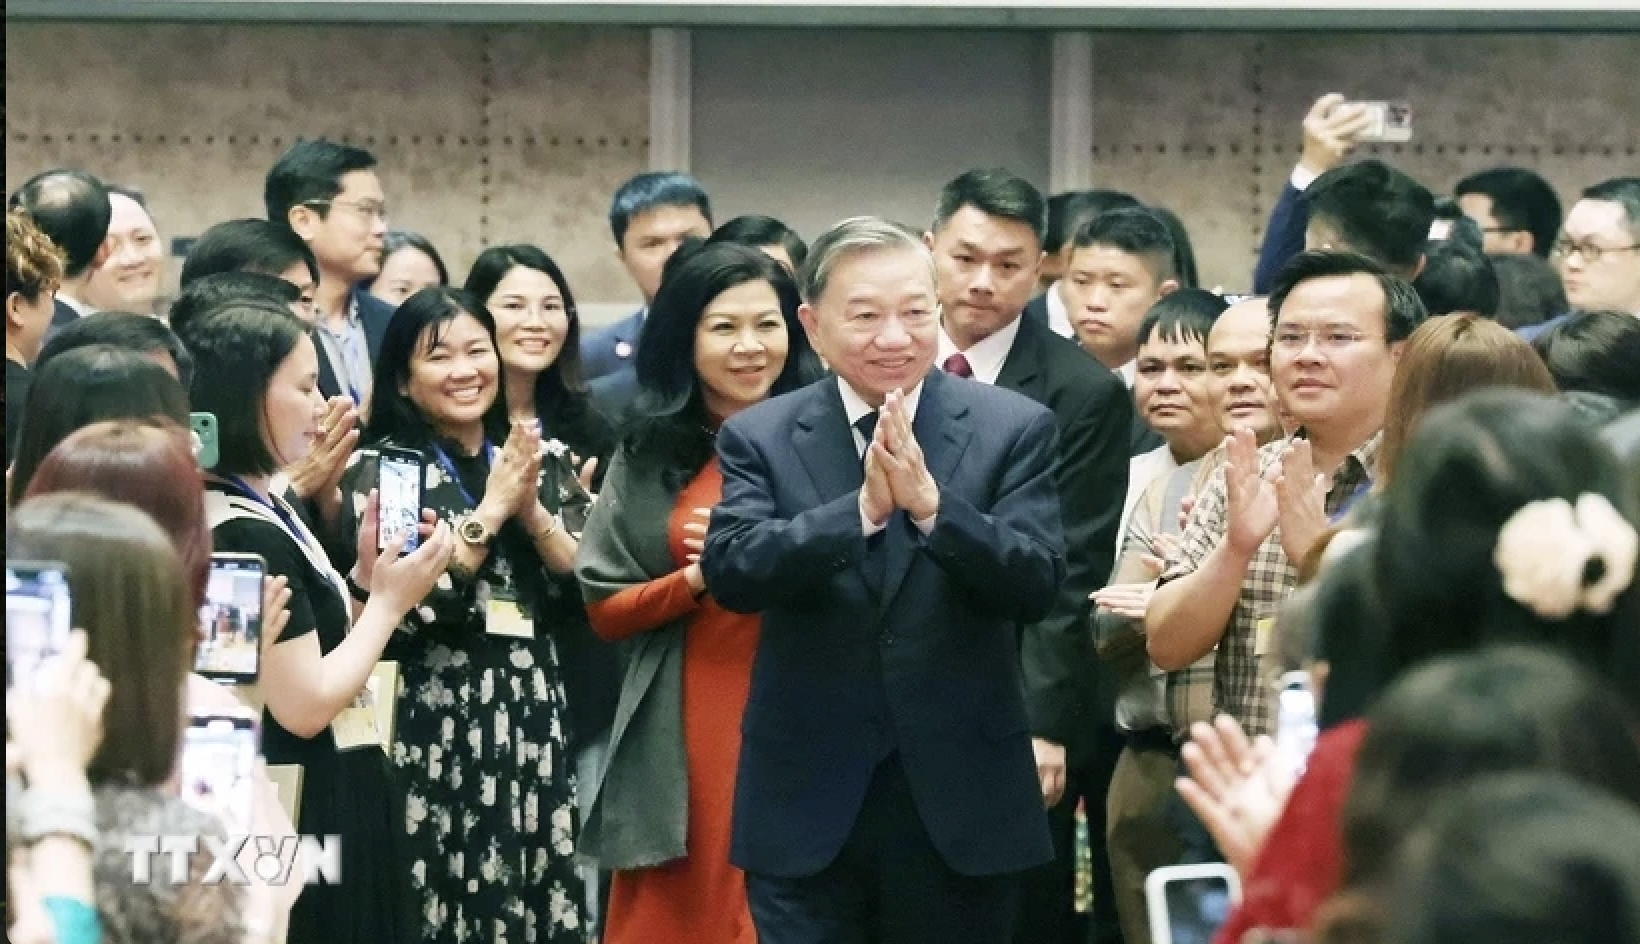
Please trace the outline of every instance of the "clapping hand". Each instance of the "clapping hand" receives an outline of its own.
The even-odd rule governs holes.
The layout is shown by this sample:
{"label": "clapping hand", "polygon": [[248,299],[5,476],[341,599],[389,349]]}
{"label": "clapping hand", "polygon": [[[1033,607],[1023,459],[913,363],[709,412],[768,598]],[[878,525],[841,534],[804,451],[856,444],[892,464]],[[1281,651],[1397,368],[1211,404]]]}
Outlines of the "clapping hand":
{"label": "clapping hand", "polygon": [[1278,469],[1261,475],[1259,468],[1259,455],[1255,435],[1249,428],[1234,431],[1226,440],[1227,459],[1225,469],[1228,526],[1226,541],[1233,550],[1250,558],[1274,530],[1281,516],[1274,481]]}
{"label": "clapping hand", "polygon": [[1274,484],[1277,503],[1282,546],[1289,562],[1296,567],[1300,565],[1328,526],[1325,504],[1327,492],[1327,476],[1315,473],[1311,444],[1300,438],[1285,448]]}
{"label": "clapping hand", "polygon": [[308,454],[290,465],[285,471],[293,491],[302,499],[315,501],[329,513],[340,505],[339,483],[359,439],[358,412],[350,398],[338,396],[330,400],[319,427],[320,437]]}
{"label": "clapping hand", "polygon": [[1296,770],[1281,762],[1272,739],[1264,735],[1250,742],[1238,722],[1223,714],[1211,725],[1199,722],[1191,727],[1192,740],[1180,752],[1190,776],[1175,781],[1180,795],[1201,820],[1228,861],[1242,876],[1248,875],[1265,840],[1285,806],[1296,782]]}

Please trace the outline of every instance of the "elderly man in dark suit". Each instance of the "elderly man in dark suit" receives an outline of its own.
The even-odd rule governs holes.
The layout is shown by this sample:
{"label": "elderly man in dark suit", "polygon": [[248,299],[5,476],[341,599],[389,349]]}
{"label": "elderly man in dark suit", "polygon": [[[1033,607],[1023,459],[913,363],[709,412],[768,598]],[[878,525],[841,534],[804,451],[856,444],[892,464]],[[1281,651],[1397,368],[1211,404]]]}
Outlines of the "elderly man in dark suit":
{"label": "elderly man in dark suit", "polygon": [[[935,257],[942,320],[937,361],[946,371],[1021,393],[1052,410],[1059,435],[1055,477],[1061,499],[1068,575],[1047,618],[1025,626],[1021,650],[1027,705],[1041,785],[1056,849],[1055,861],[1027,875],[1015,940],[1025,944],[1078,944],[1115,940],[1120,936],[1112,907],[1103,829],[1106,790],[1121,743],[1113,724],[1112,680],[1102,679],[1088,633],[1089,594],[1103,586],[1113,567],[1117,531],[1127,483],[1130,431],[1134,423],[1131,400],[1118,376],[1041,322],[1022,316],[1043,256],[1044,200],[1033,185],[1004,169],[965,172],[944,186],[927,241]],[[1075,911],[1075,807],[1085,799],[1093,852],[1095,934],[1087,935],[1087,918]]]}
{"label": "elderly man in dark suit", "polygon": [[1018,628],[1043,618],[1053,607],[1064,573],[1064,546],[1054,477],[1056,453],[1053,414],[1023,396],[931,370],[940,332],[931,257],[914,232],[880,219],[857,218],[839,224],[817,240],[802,271],[802,322],[837,376],[744,411],[723,424],[717,439],[725,492],[713,515],[700,562],[710,594],[728,610],[763,613],[738,773],[731,858],[745,872],[753,919],[763,944],[875,941],[1005,944],[1011,939],[1020,873],[1052,858],[1019,678]]}

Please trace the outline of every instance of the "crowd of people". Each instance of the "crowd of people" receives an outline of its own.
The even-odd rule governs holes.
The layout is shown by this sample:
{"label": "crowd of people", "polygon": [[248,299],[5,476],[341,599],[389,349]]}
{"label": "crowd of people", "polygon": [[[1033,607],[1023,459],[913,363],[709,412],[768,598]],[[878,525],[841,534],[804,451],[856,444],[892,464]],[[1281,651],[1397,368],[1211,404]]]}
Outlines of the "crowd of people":
{"label": "crowd of people", "polygon": [[[1187,217],[1113,189],[1047,195],[1007,169],[971,169],[930,195],[926,230],[868,215],[803,238],[767,215],[716,222],[703,186],[681,172],[639,174],[613,195],[610,235],[645,303],[618,324],[583,326],[569,279],[542,244],[487,247],[459,284],[427,238],[388,228],[388,199],[370,152],[319,138],[296,142],[266,175],[266,217],[217,223],[191,244],[175,299],[163,299],[165,244],[140,193],[70,167],[41,172],[11,193],[6,222],[7,559],[65,571],[75,628],[39,666],[7,673],[8,911],[11,940],[35,942],[794,944],[1150,944],[1146,878],[1168,865],[1227,863],[1240,901],[1215,940],[1409,943],[1640,941],[1640,177],[1587,182],[1570,208],[1530,169],[1491,168],[1457,181],[1448,198],[1381,160],[1352,158],[1368,122],[1361,107],[1329,94],[1303,118],[1301,151],[1245,286],[1200,286]],[[209,883],[210,854],[136,880],[129,842],[147,834],[340,836],[341,881]],[[191,671],[232,620],[200,625],[213,553],[253,555],[265,564],[255,683],[227,687]],[[254,720],[261,756],[249,809],[199,805],[178,789],[191,719]],[[421,489],[379,488],[389,460],[421,469]],[[266,766],[301,767],[297,802],[281,802]]]}

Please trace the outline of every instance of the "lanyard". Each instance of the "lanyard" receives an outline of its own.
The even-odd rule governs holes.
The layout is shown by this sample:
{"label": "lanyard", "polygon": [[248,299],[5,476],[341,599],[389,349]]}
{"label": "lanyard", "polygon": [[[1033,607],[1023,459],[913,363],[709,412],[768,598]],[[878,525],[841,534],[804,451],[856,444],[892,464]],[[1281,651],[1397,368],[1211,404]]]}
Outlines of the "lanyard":
{"label": "lanyard", "polygon": [[[476,509],[478,504],[461,480],[458,471],[450,458],[438,443],[434,442],[431,446],[437,462],[448,477],[459,491],[466,503],[467,509]],[[482,449],[482,453],[486,458],[487,462],[493,464],[494,454],[494,447],[486,437]]]}
{"label": "lanyard", "polygon": [[264,497],[251,488],[239,476],[228,476],[223,480],[242,497],[255,502],[271,511],[279,518],[293,538],[306,548],[311,550],[305,537],[305,530],[298,527],[293,517],[276,501]]}

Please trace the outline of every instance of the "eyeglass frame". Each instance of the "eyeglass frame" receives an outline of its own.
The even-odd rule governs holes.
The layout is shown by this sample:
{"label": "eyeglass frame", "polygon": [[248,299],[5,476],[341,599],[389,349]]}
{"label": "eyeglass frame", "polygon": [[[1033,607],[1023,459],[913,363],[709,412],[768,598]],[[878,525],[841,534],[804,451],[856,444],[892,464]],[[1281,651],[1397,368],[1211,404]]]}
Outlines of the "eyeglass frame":
{"label": "eyeglass frame", "polygon": [[1313,343],[1317,349],[1326,352],[1336,352],[1345,350],[1364,341],[1379,340],[1387,340],[1387,335],[1374,335],[1351,331],[1347,340],[1340,343],[1330,343],[1322,338],[1324,334],[1344,334],[1331,328],[1293,328],[1287,329],[1301,335],[1296,345],[1283,342],[1280,336],[1283,328],[1278,324],[1271,332],[1270,348],[1272,352],[1278,349],[1290,353],[1301,353]]}
{"label": "eyeglass frame", "polygon": [[385,201],[378,204],[367,204],[352,200],[326,199],[316,199],[303,201],[300,205],[306,207],[327,207],[340,206],[348,208],[364,215],[373,220],[379,220],[385,223],[389,220],[389,211]]}
{"label": "eyeglass frame", "polygon": [[1562,237],[1552,244],[1551,253],[1562,258],[1569,258],[1575,252],[1589,265],[1597,264],[1606,253],[1629,252],[1640,251],[1640,242],[1622,247],[1604,247],[1587,243],[1572,243]]}

